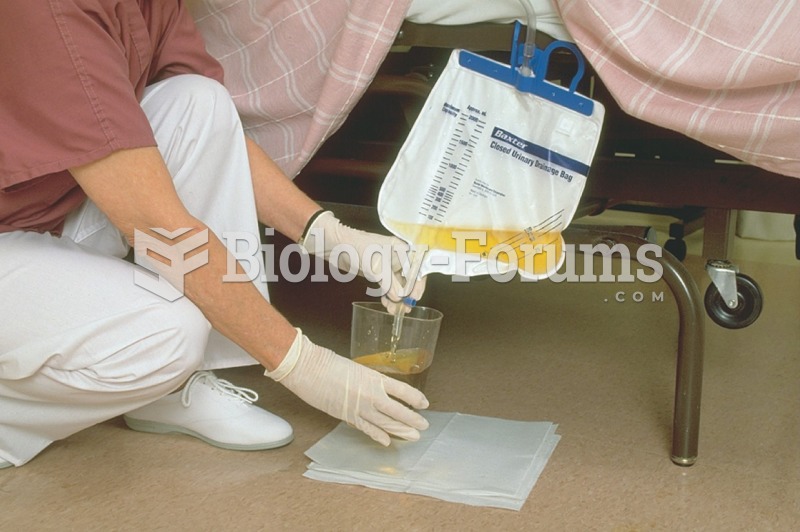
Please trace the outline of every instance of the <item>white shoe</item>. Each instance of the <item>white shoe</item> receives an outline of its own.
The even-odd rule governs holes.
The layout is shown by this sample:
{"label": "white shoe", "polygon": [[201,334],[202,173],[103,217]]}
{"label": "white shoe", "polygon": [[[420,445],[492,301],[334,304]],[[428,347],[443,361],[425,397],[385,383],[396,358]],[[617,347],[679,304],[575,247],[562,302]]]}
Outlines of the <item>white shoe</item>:
{"label": "white shoe", "polygon": [[13,464],[12,463],[1,458],[0,459],[0,469],[8,468],[13,467]]}
{"label": "white shoe", "polygon": [[181,391],[166,396],[150,404],[128,413],[124,417],[126,424],[133,430],[155,433],[181,433],[196,437],[216,447],[234,450],[261,450],[281,447],[291,442],[293,438],[292,428],[285,420],[252,404],[259,396],[252,390],[235,386],[225,380],[217,378],[211,371],[201,371],[193,374]]}

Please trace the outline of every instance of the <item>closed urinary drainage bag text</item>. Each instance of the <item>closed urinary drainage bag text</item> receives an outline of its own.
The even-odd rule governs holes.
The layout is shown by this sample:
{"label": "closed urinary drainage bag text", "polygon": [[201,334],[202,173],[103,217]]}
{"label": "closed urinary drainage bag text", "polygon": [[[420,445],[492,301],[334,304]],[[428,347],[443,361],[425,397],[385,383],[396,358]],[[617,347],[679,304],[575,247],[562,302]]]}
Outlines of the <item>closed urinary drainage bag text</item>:
{"label": "closed urinary drainage bag text", "polygon": [[[534,90],[520,90],[520,85],[499,80],[511,70],[509,66],[460,50],[454,50],[381,188],[378,205],[381,222],[388,230],[412,245],[427,249],[420,275],[435,272],[468,276],[518,271],[523,278],[542,279],[554,273],[565,259],[562,232],[573,218],[583,191],[601,131],[604,112],[603,106],[566,88],[544,81],[541,71]],[[573,99],[565,104],[558,99],[566,96]]]}

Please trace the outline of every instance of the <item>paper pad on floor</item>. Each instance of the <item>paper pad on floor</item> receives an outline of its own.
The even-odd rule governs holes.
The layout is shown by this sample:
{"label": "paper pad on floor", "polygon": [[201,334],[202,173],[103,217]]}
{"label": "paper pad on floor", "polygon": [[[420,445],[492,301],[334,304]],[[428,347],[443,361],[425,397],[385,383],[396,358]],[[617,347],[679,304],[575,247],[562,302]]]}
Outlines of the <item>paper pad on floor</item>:
{"label": "paper pad on floor", "polygon": [[522,422],[463,414],[425,411],[420,413],[430,421],[430,428],[422,432],[420,442],[393,440],[389,447],[383,447],[356,430],[342,423],[305,453],[311,460],[304,477],[329,482],[360,485],[385,490],[424,495],[448,501],[480,506],[487,506],[520,510],[561,437],[554,433],[558,425],[548,422]]}

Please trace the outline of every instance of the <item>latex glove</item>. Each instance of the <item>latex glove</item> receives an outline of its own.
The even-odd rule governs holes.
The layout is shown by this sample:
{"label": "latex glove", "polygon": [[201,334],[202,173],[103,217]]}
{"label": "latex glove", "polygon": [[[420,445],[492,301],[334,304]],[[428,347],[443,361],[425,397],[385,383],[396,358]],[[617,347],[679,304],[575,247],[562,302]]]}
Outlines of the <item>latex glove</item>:
{"label": "latex glove", "polygon": [[423,393],[407,384],[385,376],[313,343],[297,328],[297,337],[281,364],[272,372],[266,371],[265,375],[281,383],[307,403],[355,427],[386,447],[390,444],[390,435],[413,441],[420,439],[419,431],[428,428],[429,424],[426,419],[394,398],[400,399],[417,410],[427,408],[429,404]]}
{"label": "latex glove", "polygon": [[[344,272],[351,269],[351,256],[342,250],[349,246],[358,256],[359,273],[369,281],[379,283],[381,292],[381,301],[390,313],[395,314],[401,309],[407,313],[412,307],[401,301],[407,296],[417,301],[422,297],[425,287],[425,278],[417,279],[416,272],[412,272],[415,281],[406,285],[406,278],[403,274],[403,264],[400,259],[400,253],[409,258],[408,262],[409,270],[414,262],[414,255],[409,253],[409,245],[401,239],[353,229],[341,223],[331,211],[325,211],[316,218],[308,229],[300,244],[309,254],[320,255]],[[390,264],[384,264],[385,256],[391,256]],[[339,247],[338,257],[333,251]],[[422,257],[418,257],[416,262],[420,263]]]}

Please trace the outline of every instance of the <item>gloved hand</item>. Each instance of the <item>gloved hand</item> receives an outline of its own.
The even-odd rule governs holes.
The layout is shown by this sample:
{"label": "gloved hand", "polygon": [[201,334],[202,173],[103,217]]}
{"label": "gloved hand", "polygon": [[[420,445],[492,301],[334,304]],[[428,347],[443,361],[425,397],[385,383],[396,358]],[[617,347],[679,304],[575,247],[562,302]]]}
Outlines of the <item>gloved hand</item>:
{"label": "gloved hand", "polygon": [[[310,254],[321,255],[327,260],[336,259],[333,265],[344,271],[349,271],[351,266],[351,256],[343,251],[345,245],[349,245],[357,253],[359,272],[369,281],[379,283],[382,294],[381,301],[391,314],[395,314],[401,310],[410,312],[411,307],[402,303],[403,298],[408,297],[418,301],[422,296],[425,288],[425,278],[416,279],[417,272],[410,272],[414,277],[414,284],[406,286],[406,279],[403,274],[403,265],[400,259],[399,252],[409,257],[409,270],[414,262],[413,255],[408,253],[409,247],[402,239],[356,230],[344,225],[330,211],[326,211],[316,217],[299,244]],[[337,246],[341,246],[337,257],[332,252]],[[388,256],[392,256],[389,264],[385,264],[383,259]]]}
{"label": "gloved hand", "polygon": [[417,409],[427,408],[429,404],[423,393],[409,385],[383,375],[371,369],[338,355],[332,351],[314,344],[297,328],[297,337],[281,364],[272,372],[266,371],[265,375],[281,383],[307,403],[355,427],[386,447],[390,444],[390,434],[413,442],[420,438],[419,431],[428,428],[429,424],[424,417],[391,397],[395,397]]}

